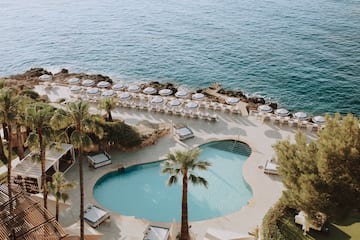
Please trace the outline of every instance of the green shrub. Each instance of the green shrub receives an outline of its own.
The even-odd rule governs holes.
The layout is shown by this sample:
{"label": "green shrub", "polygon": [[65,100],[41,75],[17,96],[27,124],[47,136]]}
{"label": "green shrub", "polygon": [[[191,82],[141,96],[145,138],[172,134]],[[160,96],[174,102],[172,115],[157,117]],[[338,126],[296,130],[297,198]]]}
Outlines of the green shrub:
{"label": "green shrub", "polygon": [[26,96],[34,100],[36,100],[40,98],[40,95],[36,92],[30,89],[25,89],[27,90],[23,90],[18,94],[21,95]]}

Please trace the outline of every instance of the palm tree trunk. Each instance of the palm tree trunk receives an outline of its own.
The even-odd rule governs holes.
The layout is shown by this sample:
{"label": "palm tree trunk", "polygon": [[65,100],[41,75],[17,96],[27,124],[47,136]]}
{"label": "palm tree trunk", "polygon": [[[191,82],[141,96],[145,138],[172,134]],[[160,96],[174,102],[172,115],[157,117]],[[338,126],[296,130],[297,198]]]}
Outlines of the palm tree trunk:
{"label": "palm tree trunk", "polygon": [[24,152],[23,141],[23,137],[21,131],[21,125],[17,124],[16,129],[17,141],[17,145],[18,155],[20,159],[23,159],[24,157]]}
{"label": "palm tree trunk", "polygon": [[8,158],[6,156],[4,151],[3,140],[0,135],[0,157],[5,165],[6,164],[8,163]]}
{"label": "palm tree trunk", "polygon": [[47,209],[47,193],[48,195],[46,176],[46,171],[45,167],[46,163],[46,154],[45,156],[46,147],[43,143],[43,139],[41,129],[40,127],[38,130],[39,141],[40,145],[40,153],[41,169],[42,173],[41,177],[41,181],[43,193],[43,204],[45,209]]}
{"label": "palm tree trunk", "polygon": [[56,221],[58,221],[59,215],[59,200],[56,196]]}
{"label": "palm tree trunk", "polygon": [[80,240],[84,240],[84,188],[83,173],[82,154],[82,148],[80,145],[79,150],[79,160],[78,158],[79,164],[79,168],[80,186]]}
{"label": "palm tree trunk", "polygon": [[182,195],[182,207],[181,226],[181,233],[180,240],[189,240],[190,238],[189,234],[188,219],[188,199],[187,201],[188,184],[187,171],[185,171],[183,175],[182,184],[183,182]]}
{"label": "palm tree trunk", "polygon": [[2,126],[4,135],[4,139],[8,141],[9,141],[8,135],[9,137],[7,125],[4,121],[2,124]]}
{"label": "palm tree trunk", "polygon": [[111,111],[109,111],[108,114],[108,121],[111,122],[113,121]]}
{"label": "palm tree trunk", "polygon": [[8,134],[8,171],[7,175],[8,189],[9,205],[9,212],[11,216],[12,214],[12,205],[13,207],[12,200],[12,196],[11,181],[12,159],[12,133],[11,135],[12,128],[10,123],[8,126],[8,132],[11,134]]}

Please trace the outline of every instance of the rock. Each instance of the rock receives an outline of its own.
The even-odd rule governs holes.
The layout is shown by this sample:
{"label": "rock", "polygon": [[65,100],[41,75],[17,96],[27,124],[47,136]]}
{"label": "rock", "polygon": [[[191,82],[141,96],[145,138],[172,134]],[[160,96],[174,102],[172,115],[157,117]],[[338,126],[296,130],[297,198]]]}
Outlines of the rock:
{"label": "rock", "polygon": [[27,80],[40,77],[40,76],[45,74],[52,75],[52,73],[42,68],[32,68],[21,74],[13,75],[8,78],[19,80]]}
{"label": "rock", "polygon": [[265,99],[261,97],[249,97],[248,100],[249,103],[261,104],[265,104]]}
{"label": "rock", "polygon": [[278,108],[278,104],[273,102],[272,102],[268,105],[274,109],[277,109]]}

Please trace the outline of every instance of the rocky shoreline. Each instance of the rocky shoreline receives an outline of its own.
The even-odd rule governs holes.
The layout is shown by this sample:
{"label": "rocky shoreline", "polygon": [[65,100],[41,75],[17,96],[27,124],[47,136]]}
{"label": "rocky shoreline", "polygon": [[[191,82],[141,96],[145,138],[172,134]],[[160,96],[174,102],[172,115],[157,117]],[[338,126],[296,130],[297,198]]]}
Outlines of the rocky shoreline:
{"label": "rocky shoreline", "polygon": [[[67,69],[63,69],[59,72],[54,74],[47,70],[43,68],[32,68],[23,73],[14,75],[7,77],[2,78],[6,84],[19,87],[21,89],[31,89],[32,87],[40,82],[39,77],[43,75],[48,75],[52,76],[52,82],[66,84],[66,80],[70,78],[77,78],[81,80],[88,79],[94,80],[97,83],[101,81],[105,81],[111,83],[115,82],[108,76],[98,74],[76,73],[72,73]],[[205,94],[210,100],[224,103],[224,98],[220,96],[222,96],[239,98],[239,100],[247,104],[247,110],[256,109],[260,105],[265,104],[269,104],[273,109],[277,109],[277,103],[272,102],[266,103],[265,99],[261,97],[247,97],[242,91],[225,89],[220,86],[222,85],[215,83],[207,88],[194,90],[193,92]],[[149,82],[140,84],[141,89],[148,87],[153,87],[158,91],[165,88],[172,90],[174,95],[177,91],[177,87],[172,83],[167,82],[163,83],[156,81],[151,81]]]}

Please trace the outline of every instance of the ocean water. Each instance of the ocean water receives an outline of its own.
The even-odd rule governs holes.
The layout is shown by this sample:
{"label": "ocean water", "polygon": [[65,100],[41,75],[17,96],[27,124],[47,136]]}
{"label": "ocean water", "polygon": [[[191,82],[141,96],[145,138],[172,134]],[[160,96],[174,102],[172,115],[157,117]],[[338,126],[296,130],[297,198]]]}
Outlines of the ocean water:
{"label": "ocean water", "polygon": [[211,83],[219,82],[226,88],[238,89],[253,95],[260,95],[294,111],[301,110],[314,114],[339,112],[343,113],[352,112],[360,115],[360,0],[305,0],[301,1],[281,0],[183,0],[179,1],[171,0],[70,0],[47,1],[43,0],[0,0],[0,77],[22,72],[32,67],[44,67],[52,71],[57,71],[64,67],[73,71],[106,74],[117,80],[132,82],[154,80],[164,82],[168,81],[191,88],[207,87]]}

